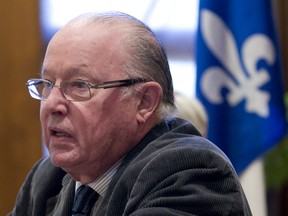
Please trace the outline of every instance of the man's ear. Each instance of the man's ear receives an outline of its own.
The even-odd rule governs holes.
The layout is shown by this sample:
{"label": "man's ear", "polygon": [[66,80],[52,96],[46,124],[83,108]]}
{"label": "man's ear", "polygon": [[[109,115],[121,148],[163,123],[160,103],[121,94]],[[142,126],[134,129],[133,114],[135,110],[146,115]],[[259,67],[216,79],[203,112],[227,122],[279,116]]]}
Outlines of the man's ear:
{"label": "man's ear", "polygon": [[141,87],[142,91],[139,93],[140,99],[138,104],[137,121],[140,123],[146,122],[146,121],[150,116],[154,114],[158,107],[162,99],[162,88],[159,83],[153,82],[146,82],[148,83],[144,83]]}

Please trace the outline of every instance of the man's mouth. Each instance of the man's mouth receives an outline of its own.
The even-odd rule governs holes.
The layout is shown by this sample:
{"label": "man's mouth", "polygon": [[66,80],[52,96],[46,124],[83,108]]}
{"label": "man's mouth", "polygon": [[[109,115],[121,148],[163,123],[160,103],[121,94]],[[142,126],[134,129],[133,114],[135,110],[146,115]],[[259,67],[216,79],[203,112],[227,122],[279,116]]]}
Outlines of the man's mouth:
{"label": "man's mouth", "polygon": [[70,135],[64,132],[53,131],[50,133],[54,136],[61,137],[70,137]]}
{"label": "man's mouth", "polygon": [[71,137],[71,136],[68,132],[58,129],[50,129],[50,132],[52,136],[59,137]]}

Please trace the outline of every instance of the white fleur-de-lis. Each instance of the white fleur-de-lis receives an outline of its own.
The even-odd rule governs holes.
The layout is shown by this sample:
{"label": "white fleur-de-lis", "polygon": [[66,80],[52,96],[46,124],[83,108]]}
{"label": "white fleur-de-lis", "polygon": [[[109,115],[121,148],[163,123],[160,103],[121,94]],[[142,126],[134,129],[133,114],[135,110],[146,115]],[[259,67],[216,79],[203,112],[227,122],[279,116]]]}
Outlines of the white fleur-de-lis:
{"label": "white fleur-de-lis", "polygon": [[270,66],[274,64],[276,59],[275,49],[271,40],[265,34],[253,34],[244,41],[242,46],[240,56],[239,56],[235,40],[230,30],[218,16],[209,10],[201,10],[201,31],[205,42],[207,46],[214,55],[221,63],[223,67],[217,66],[213,66],[205,70],[201,79],[201,89],[204,95],[210,103],[217,104],[223,103],[223,96],[221,92],[224,87],[228,90],[227,97],[227,101],[230,106],[235,107],[242,101],[246,99],[245,108],[246,112],[254,113],[262,117],[269,117],[269,106],[270,94],[262,90],[261,87],[268,82],[269,82],[270,78],[268,71],[264,68],[259,66],[259,63],[262,59],[266,64]]}

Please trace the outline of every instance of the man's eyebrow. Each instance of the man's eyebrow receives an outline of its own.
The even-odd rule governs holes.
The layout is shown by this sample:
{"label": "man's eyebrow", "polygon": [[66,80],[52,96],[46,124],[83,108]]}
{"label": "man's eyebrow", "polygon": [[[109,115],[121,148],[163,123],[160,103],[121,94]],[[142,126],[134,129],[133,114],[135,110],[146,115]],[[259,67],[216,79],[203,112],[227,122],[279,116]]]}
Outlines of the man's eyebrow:
{"label": "man's eyebrow", "polygon": [[[72,66],[65,69],[66,74],[68,71],[69,75],[69,76],[82,75],[89,76],[90,73],[87,72],[91,72],[91,71],[86,64],[79,64],[81,65]],[[40,71],[40,76],[44,76],[43,75],[48,73],[49,74],[50,69],[49,69],[42,67]]]}

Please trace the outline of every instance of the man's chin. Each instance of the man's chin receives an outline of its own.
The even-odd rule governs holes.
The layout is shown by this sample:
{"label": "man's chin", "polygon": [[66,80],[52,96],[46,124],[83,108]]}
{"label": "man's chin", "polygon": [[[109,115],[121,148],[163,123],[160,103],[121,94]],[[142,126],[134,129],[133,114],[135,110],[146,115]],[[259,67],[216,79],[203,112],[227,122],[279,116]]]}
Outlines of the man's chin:
{"label": "man's chin", "polygon": [[66,153],[62,154],[64,153],[50,153],[50,156],[52,164],[56,167],[64,168],[65,167],[70,167],[74,165],[75,165],[76,161],[75,162],[75,158],[74,158],[70,155]]}

